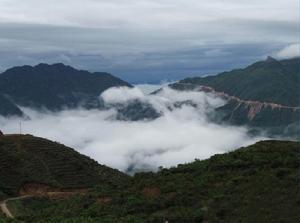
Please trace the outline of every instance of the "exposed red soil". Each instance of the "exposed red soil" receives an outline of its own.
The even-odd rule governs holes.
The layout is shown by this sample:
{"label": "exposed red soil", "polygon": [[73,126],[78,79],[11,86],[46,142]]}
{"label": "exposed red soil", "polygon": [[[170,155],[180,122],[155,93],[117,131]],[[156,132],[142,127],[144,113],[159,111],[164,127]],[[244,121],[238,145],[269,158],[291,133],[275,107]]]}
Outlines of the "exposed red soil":
{"label": "exposed red soil", "polygon": [[[291,110],[295,112],[300,110],[300,107],[295,107],[287,106],[270,102],[264,102],[249,100],[244,100],[239,98],[235,96],[232,96],[224,92],[220,92],[215,90],[214,88],[207,86],[201,86],[201,85],[196,88],[200,91],[211,93],[220,97],[228,101],[232,101],[236,103],[237,103],[237,105],[235,109],[237,109],[241,106],[242,106],[249,110],[247,116],[250,121],[254,119],[256,115],[260,113],[263,109],[270,108],[273,110],[279,109],[277,110],[286,109]],[[182,83],[179,84],[184,85],[190,85],[195,86],[194,84]]]}
{"label": "exposed red soil", "polygon": [[146,197],[151,198],[156,198],[160,196],[161,192],[159,188],[155,187],[147,187],[142,190],[142,194]]}
{"label": "exposed red soil", "polygon": [[53,187],[45,184],[33,183],[27,183],[23,185],[19,191],[19,196],[23,196],[46,197],[50,199],[63,199],[67,198],[76,194],[84,194],[88,192],[88,188],[63,188]]}
{"label": "exposed red soil", "polygon": [[107,196],[107,197],[104,196],[102,197],[97,198],[96,202],[99,204],[104,205],[110,204],[112,202],[112,198]]}

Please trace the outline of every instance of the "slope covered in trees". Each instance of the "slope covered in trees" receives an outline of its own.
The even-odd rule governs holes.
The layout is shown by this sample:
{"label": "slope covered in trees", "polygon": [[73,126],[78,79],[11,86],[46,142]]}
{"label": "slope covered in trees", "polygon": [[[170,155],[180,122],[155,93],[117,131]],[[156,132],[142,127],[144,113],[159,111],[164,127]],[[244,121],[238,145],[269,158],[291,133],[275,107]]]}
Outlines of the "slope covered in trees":
{"label": "slope covered in trees", "polygon": [[61,144],[29,135],[8,135],[0,137],[0,198],[2,191],[2,196],[17,196],[28,191],[48,190],[73,189],[87,189],[95,185],[111,185],[118,184],[119,182],[128,178],[126,175],[118,171],[99,164],[95,161]]}
{"label": "slope covered in trees", "polygon": [[96,185],[87,195],[79,195],[63,200],[49,200],[45,198],[31,198],[17,202],[13,202],[9,205],[16,210],[17,219],[27,222],[133,222],[165,222],[165,221],[182,223],[209,222],[298,222],[300,218],[300,191],[298,179],[299,167],[299,143],[286,141],[262,141],[251,146],[239,149],[235,151],[220,155],[215,155],[209,159],[182,165],[169,169],[163,169],[156,173],[138,173],[128,181],[123,181],[116,187]]}

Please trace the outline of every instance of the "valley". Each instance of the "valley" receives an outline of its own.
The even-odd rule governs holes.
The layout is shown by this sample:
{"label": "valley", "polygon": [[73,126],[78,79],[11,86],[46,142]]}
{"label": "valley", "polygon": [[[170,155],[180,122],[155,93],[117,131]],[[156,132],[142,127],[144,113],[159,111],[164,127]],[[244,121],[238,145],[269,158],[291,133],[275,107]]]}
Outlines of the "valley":
{"label": "valley", "polygon": [[[299,138],[299,106],[296,102],[299,87],[296,82],[299,68],[294,59],[279,61],[269,58],[244,68],[203,78],[190,78],[179,81],[147,94],[125,82],[106,73],[92,73],[75,69],[62,64],[29,66],[13,68],[0,75],[0,99],[3,103],[1,109],[0,126],[4,134],[0,136],[0,222],[47,222],[68,223],[91,222],[120,223],[196,222],[297,222],[299,215],[300,190],[297,184],[299,164],[298,160]],[[23,131],[31,134],[14,134],[17,119],[22,122]],[[12,89],[6,86],[15,81],[19,83]],[[46,82],[52,85],[59,84],[51,89],[46,86]],[[269,79],[267,84],[261,79]]]}
{"label": "valley", "polygon": [[250,1],[224,0],[163,0],[62,0],[0,0],[0,223],[299,223],[300,219],[300,22],[299,0],[254,0]]}

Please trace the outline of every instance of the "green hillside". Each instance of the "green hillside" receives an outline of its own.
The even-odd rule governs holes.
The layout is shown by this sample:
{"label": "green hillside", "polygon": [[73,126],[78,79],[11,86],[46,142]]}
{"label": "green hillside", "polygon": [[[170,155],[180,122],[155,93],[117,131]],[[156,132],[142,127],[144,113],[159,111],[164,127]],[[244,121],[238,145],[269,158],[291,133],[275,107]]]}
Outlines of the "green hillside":
{"label": "green hillside", "polygon": [[300,63],[299,58],[279,61],[269,57],[266,61],[261,61],[253,64],[243,69],[238,69],[228,72],[224,72],[214,76],[188,78],[181,81],[178,83],[186,83],[209,86],[220,92],[224,92],[232,96],[236,96],[244,100],[254,100],[262,102],[271,102],[284,105],[297,107],[299,106],[300,84],[300,68],[299,70]]}
{"label": "green hillside", "polygon": [[0,199],[1,197],[1,192],[11,196],[17,196],[23,185],[28,184],[41,184],[50,186],[56,188],[89,188],[96,184],[103,185],[116,184],[120,181],[127,179],[127,176],[118,171],[99,164],[95,161],[87,157],[80,154],[74,150],[63,145],[41,138],[35,137],[28,135],[11,135],[9,136],[0,136]]}
{"label": "green hillside", "polygon": [[151,223],[163,222],[167,220],[172,223],[227,222],[264,223],[281,222],[300,222],[299,156],[299,143],[286,141],[262,141],[251,146],[221,155],[215,155],[209,159],[182,165],[169,169],[163,169],[156,173],[138,173],[129,182],[121,184],[117,187],[97,186],[87,195],[77,196],[64,200],[48,200],[44,198],[33,198],[11,203],[9,207],[14,208],[19,220],[27,222],[70,222],[74,223],[85,222],[115,222],[140,223],[144,222]]}
{"label": "green hillside", "polygon": [[[68,107],[84,106],[88,108],[101,106],[98,98],[101,93],[110,87],[121,86],[131,86],[130,84],[110,74],[98,72],[92,73],[82,70],[77,70],[69,66],[62,64],[55,64],[51,65],[45,64],[40,64],[34,67],[30,66],[13,67],[0,74],[0,102],[4,101],[3,97],[5,96],[10,98],[10,100],[19,105],[26,106],[33,108],[46,108],[50,110],[57,110]],[[0,115],[18,115],[18,111],[13,110],[12,105],[7,105],[7,101],[6,104],[1,104]]]}
{"label": "green hillside", "polygon": [[288,137],[295,139],[299,139],[300,130],[299,126],[300,122],[300,110],[299,106],[300,88],[300,71],[299,67],[300,63],[299,58],[278,61],[270,57],[266,60],[255,63],[243,69],[238,69],[212,76],[202,77],[188,78],[173,84],[169,86],[178,90],[199,90],[200,85],[204,91],[211,92],[227,100],[225,105],[216,109],[217,112],[213,121],[222,122],[237,125],[245,125],[250,127],[255,132],[265,131],[271,137],[275,136]]}

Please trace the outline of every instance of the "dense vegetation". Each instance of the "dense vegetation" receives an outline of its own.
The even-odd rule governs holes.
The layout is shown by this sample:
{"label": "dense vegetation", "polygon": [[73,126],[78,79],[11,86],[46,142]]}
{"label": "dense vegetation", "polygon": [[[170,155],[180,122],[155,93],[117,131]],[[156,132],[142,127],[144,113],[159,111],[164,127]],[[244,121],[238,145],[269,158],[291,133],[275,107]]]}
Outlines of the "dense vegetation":
{"label": "dense vegetation", "polygon": [[11,104],[8,104],[7,98],[19,105],[28,106],[35,108],[46,108],[52,110],[58,110],[65,107],[75,107],[81,105],[87,107],[100,107],[98,97],[104,90],[114,86],[132,86],[124,81],[107,73],[91,73],[87,71],[77,70],[69,66],[65,66],[64,64],[56,64],[50,65],[44,64],[40,64],[36,66],[24,66],[11,68],[0,74],[0,102],[1,104],[0,115],[20,115],[16,108],[13,109]]}
{"label": "dense vegetation", "polygon": [[123,180],[126,180],[128,177],[120,172],[99,164],[95,161],[87,157],[80,154],[74,150],[58,143],[52,142],[48,140],[27,135],[11,135],[9,136],[0,136],[0,198],[6,195],[12,196],[16,196],[23,185],[27,183],[36,183],[43,184],[58,188],[89,188],[96,184],[116,184]]}
{"label": "dense vegetation", "polygon": [[242,148],[235,151],[220,155],[216,155],[207,160],[197,160],[192,163],[182,165],[169,169],[162,169],[157,173],[138,173],[128,181],[122,181],[113,187],[109,185],[97,185],[89,194],[75,196],[65,200],[48,200],[44,198],[29,198],[25,200],[10,203],[10,207],[14,210],[17,217],[16,222],[22,221],[29,222],[70,222],[74,223],[85,222],[150,222],[155,223],[169,221],[170,223],[219,222],[300,222],[300,191],[298,178],[299,166],[299,143],[284,141],[263,141],[248,147]]}
{"label": "dense vegetation", "polygon": [[265,61],[261,61],[253,64],[243,69],[238,69],[223,73],[213,76],[188,78],[181,81],[178,83],[190,83],[198,85],[203,85],[213,87],[216,91],[223,92],[233,96],[236,96],[244,100],[254,100],[264,102],[271,102],[289,106],[299,107],[300,85],[300,78],[299,74],[300,70],[300,63],[299,58],[297,58],[286,60],[278,61],[270,57]]}

